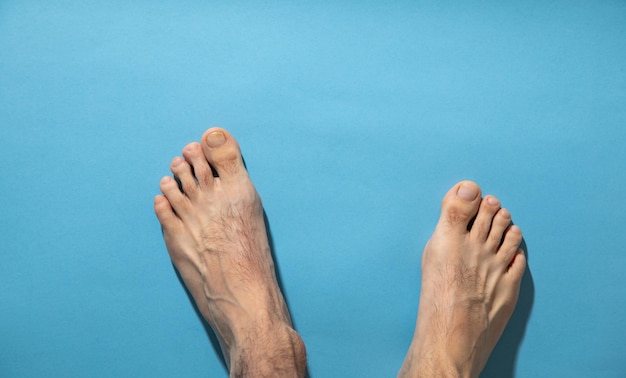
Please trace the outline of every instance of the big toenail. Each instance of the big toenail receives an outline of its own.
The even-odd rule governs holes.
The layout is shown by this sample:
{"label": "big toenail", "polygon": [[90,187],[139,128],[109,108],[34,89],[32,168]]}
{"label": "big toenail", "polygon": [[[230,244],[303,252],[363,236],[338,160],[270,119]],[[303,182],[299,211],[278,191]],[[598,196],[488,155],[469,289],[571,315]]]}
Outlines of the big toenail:
{"label": "big toenail", "polygon": [[221,132],[220,131],[216,131],[211,133],[206,137],[206,141],[209,147],[216,148],[222,146],[226,141],[225,135]]}
{"label": "big toenail", "polygon": [[458,197],[462,199],[467,201],[471,201],[473,200],[478,196],[479,192],[476,186],[464,183],[462,184],[461,184],[457,192]]}
{"label": "big toenail", "polygon": [[487,201],[490,205],[495,206],[499,204],[499,201],[494,197],[489,196],[488,198],[487,196]]}

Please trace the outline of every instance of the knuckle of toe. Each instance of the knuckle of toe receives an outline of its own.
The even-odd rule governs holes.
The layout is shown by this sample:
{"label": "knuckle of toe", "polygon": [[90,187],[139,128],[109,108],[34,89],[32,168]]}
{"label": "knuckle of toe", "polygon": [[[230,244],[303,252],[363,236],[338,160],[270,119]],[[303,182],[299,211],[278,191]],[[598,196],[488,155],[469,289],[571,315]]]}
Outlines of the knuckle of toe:
{"label": "knuckle of toe", "polygon": [[193,184],[188,184],[183,186],[184,193],[188,195],[195,195],[197,192],[197,186]]}
{"label": "knuckle of toe", "polygon": [[452,207],[452,208],[448,209],[447,213],[446,214],[446,220],[451,224],[455,224],[462,223],[468,221],[469,217],[469,216],[466,212],[461,209]]}
{"label": "knuckle of toe", "polygon": [[221,167],[222,169],[230,174],[237,172],[240,168],[240,164],[239,159],[235,158],[237,157],[232,157],[221,162]]}
{"label": "knuckle of toe", "polygon": [[521,243],[522,239],[523,238],[521,233],[519,232],[513,232],[515,233],[509,232],[505,237],[510,243],[515,245],[517,246]]}

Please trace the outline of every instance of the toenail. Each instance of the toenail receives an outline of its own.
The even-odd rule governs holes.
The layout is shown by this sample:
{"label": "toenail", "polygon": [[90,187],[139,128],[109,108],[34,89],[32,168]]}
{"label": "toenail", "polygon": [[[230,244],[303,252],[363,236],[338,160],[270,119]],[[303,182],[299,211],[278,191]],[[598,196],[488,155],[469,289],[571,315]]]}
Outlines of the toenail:
{"label": "toenail", "polygon": [[467,201],[471,201],[473,200],[478,196],[479,192],[476,186],[464,183],[462,184],[461,184],[457,192],[458,197],[462,199]]}
{"label": "toenail", "polygon": [[175,157],[172,162],[172,166],[176,166],[180,165],[183,161],[184,160],[179,157]]}
{"label": "toenail", "polygon": [[510,218],[510,213],[505,209],[501,209],[499,213],[503,218]]}
{"label": "toenail", "polygon": [[494,206],[497,206],[499,203],[499,201],[494,197],[489,196],[487,197],[487,201],[490,205]]}
{"label": "toenail", "polygon": [[171,177],[167,176],[166,176],[162,178],[161,181],[162,184],[166,184],[173,180]]}
{"label": "toenail", "polygon": [[216,131],[211,133],[206,137],[206,141],[209,147],[216,148],[222,146],[226,141],[225,135],[221,132],[220,131]]}

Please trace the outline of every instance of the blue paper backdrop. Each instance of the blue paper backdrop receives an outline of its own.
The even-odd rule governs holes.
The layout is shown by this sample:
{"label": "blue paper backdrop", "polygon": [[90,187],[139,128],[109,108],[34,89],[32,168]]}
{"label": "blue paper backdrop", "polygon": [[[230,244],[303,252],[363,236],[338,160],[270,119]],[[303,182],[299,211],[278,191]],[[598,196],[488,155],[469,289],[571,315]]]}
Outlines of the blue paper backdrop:
{"label": "blue paper backdrop", "polygon": [[530,262],[517,312],[483,376],[492,377],[625,377],[626,259],[626,1],[429,2],[264,2],[218,3],[195,1],[5,1],[0,2],[0,149],[2,261],[0,265],[0,377],[218,377],[227,375],[171,266],[152,209],[152,200],[173,156],[211,125],[226,126],[239,140],[252,177],[264,201],[280,273],[296,325],[306,342],[312,377],[383,377],[396,375],[412,336],[419,292],[421,250],[435,224],[441,197],[454,182],[470,178],[502,200],[524,232]]}

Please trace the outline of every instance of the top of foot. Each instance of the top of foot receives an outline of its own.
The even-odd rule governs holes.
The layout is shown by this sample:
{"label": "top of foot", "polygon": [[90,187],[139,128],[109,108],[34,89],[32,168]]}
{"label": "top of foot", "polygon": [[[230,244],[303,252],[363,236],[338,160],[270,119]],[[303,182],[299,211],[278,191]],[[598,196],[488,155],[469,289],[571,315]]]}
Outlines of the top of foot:
{"label": "top of foot", "polygon": [[[525,268],[525,258],[519,246],[522,239],[521,230],[511,223],[511,215],[506,209],[502,208],[498,199],[490,195],[482,197],[480,188],[474,182],[464,181],[453,186],[443,199],[441,215],[436,228],[424,251],[422,261],[422,283],[416,333],[402,372],[408,376],[478,376],[510,317],[517,301],[521,279]],[[432,375],[424,374],[423,366],[440,366],[439,372],[431,371]]]}
{"label": "top of foot", "polygon": [[[174,264],[193,297],[198,308],[217,335],[231,370],[256,365],[256,370],[261,372],[263,360],[254,353],[267,353],[268,347],[277,352],[291,354],[298,352],[298,360],[302,364],[303,345],[292,327],[289,313],[277,282],[266,231],[261,200],[247,174],[238,143],[225,129],[211,128],[204,133],[200,143],[190,143],[183,149],[182,156],[174,158],[170,166],[174,177],[164,177],[160,184],[162,195],[155,196],[155,212],[161,224],[167,249]],[[266,344],[262,349],[258,344],[260,339]],[[253,361],[241,361],[246,356]]]}

